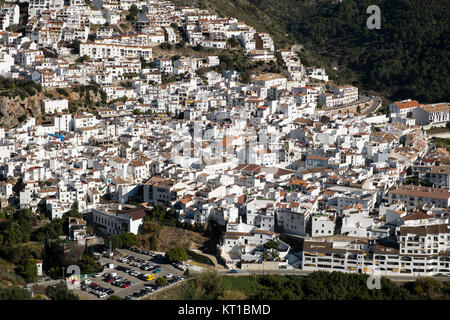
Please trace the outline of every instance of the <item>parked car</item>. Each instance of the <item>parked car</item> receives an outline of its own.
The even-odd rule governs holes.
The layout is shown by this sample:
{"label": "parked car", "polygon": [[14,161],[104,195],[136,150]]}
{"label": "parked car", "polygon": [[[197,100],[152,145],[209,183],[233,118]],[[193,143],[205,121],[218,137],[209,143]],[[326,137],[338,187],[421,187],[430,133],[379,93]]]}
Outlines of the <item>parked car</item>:
{"label": "parked car", "polygon": [[86,280],[83,280],[83,283],[87,285],[92,283],[92,280],[88,279],[84,279]]}
{"label": "parked car", "polygon": [[168,279],[169,279],[173,278],[173,274],[169,273],[164,276]]}
{"label": "parked car", "polygon": [[102,276],[102,273],[97,273],[93,276],[97,278]]}
{"label": "parked car", "polygon": [[238,271],[234,269],[231,270],[227,273],[233,274],[238,273]]}

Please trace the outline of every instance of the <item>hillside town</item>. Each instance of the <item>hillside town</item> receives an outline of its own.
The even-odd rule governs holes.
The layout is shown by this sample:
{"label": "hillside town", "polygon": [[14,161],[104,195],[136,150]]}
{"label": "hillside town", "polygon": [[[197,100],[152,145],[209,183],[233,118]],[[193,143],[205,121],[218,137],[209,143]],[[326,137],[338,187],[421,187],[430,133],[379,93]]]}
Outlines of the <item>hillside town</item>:
{"label": "hillside town", "polygon": [[[13,204],[53,220],[60,218],[76,204],[84,219],[74,219],[69,226],[69,240],[84,245],[92,236],[87,230],[90,225],[98,237],[139,232],[147,212],[157,205],[174,210],[178,221],[185,225],[206,225],[212,222],[224,229],[215,250],[217,259],[229,270],[288,269],[310,271],[318,270],[417,277],[421,276],[450,275],[450,155],[448,150],[433,143],[427,129],[446,126],[450,119],[450,103],[425,104],[413,98],[390,103],[385,113],[379,111],[383,106],[379,97],[362,94],[356,86],[334,84],[322,67],[306,67],[297,54],[297,48],[277,49],[271,36],[232,17],[222,17],[203,9],[177,6],[170,1],[148,0],[21,0],[0,4],[0,75],[8,79],[30,80],[46,89],[62,89],[98,85],[107,104],[87,111],[72,111],[70,98],[45,98],[39,105],[48,122],[29,117],[13,128],[0,128],[0,204],[3,209]],[[245,79],[243,73],[234,69],[215,71],[222,62],[220,52],[230,50],[230,42],[251,61],[264,65],[279,64],[281,72],[260,72]],[[194,56],[170,55],[160,48],[175,48],[179,43],[202,54]],[[8,31],[21,19],[19,4],[28,1],[25,32]],[[300,241],[301,248],[294,249],[291,241]],[[17,191],[18,179],[23,187]]]}

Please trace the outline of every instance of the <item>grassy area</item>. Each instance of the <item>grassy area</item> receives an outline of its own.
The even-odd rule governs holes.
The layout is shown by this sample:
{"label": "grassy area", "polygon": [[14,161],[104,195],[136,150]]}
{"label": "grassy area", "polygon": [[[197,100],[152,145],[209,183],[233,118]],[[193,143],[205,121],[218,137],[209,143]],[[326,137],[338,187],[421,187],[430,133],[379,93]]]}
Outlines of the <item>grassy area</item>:
{"label": "grassy area", "polygon": [[24,249],[28,249],[28,250],[32,255],[38,259],[42,259],[43,250],[44,248],[44,244],[40,242],[35,242],[31,241],[26,243],[21,243],[15,246],[15,248],[16,248],[20,247]]}
{"label": "grassy area", "polygon": [[193,282],[193,280],[188,280],[174,285],[159,292],[157,292],[144,299],[145,300],[182,300],[184,295],[184,292],[190,287]]}
{"label": "grassy area", "polygon": [[0,286],[21,285],[19,286],[24,285],[24,281],[21,277],[17,276],[15,272],[14,271],[14,265],[0,258]]}
{"label": "grassy area", "polygon": [[263,288],[257,280],[256,276],[223,276],[223,284],[224,290],[238,290],[244,293],[248,296],[252,296],[257,291]]}
{"label": "grassy area", "polygon": [[187,250],[188,256],[191,260],[198,263],[207,265],[212,266],[214,266],[214,264],[211,260],[211,259],[206,256],[203,255],[190,250]]}
{"label": "grassy area", "polygon": [[416,281],[399,284],[383,277],[381,281],[381,290],[369,290],[366,285],[368,275],[349,274],[338,272],[315,272],[307,276],[277,275],[267,276],[224,276],[200,274],[194,279],[183,282],[173,287],[154,294],[147,299],[157,300],[161,299],[174,300],[211,299],[238,300],[246,299],[253,300],[388,300],[406,300],[429,299],[448,300],[450,292],[450,282],[441,282],[430,277],[420,278]]}

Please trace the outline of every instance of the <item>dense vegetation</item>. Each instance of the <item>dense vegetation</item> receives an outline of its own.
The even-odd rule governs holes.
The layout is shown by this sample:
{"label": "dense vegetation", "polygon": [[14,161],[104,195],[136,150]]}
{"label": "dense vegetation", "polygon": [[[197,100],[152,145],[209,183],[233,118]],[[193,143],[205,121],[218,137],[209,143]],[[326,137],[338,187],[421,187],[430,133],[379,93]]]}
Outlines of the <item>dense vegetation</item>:
{"label": "dense vegetation", "polygon": [[166,258],[171,262],[178,262],[187,260],[187,253],[185,249],[180,247],[173,247],[166,252]]}
{"label": "dense vegetation", "polygon": [[0,300],[31,300],[31,293],[27,290],[17,286],[12,286],[14,287],[0,287]]}
{"label": "dense vegetation", "polygon": [[[179,0],[175,1],[184,4],[193,4],[215,10],[220,14],[234,16],[255,27],[259,31],[265,31],[271,34],[279,48],[296,42],[304,46],[305,50],[300,53],[306,65],[320,65],[326,67],[328,72],[337,82],[352,83],[366,90],[373,90],[392,99],[415,98],[423,102],[437,102],[448,101],[449,77],[450,63],[448,58],[450,9],[448,1],[440,0],[344,0],[340,3],[329,0]],[[381,30],[369,30],[365,24],[369,15],[365,11],[369,5],[378,5],[381,10]],[[333,67],[339,68],[336,72]]]}
{"label": "dense vegetation", "polygon": [[428,181],[421,180],[417,177],[408,177],[405,182],[405,184],[409,184],[428,187],[433,187],[433,183],[432,183]]}
{"label": "dense vegetation", "polygon": [[24,80],[10,79],[0,76],[0,96],[3,96],[11,98],[20,97],[21,100],[24,100],[25,98],[33,96],[40,93],[42,90],[42,86],[38,84],[31,80]]}
{"label": "dense vegetation", "polygon": [[68,289],[66,283],[62,281],[56,285],[52,286],[48,286],[46,289],[46,295],[50,297],[53,300],[79,300],[79,297],[74,293]]}
{"label": "dense vegetation", "polygon": [[43,267],[44,271],[52,278],[57,279],[61,279],[65,273],[66,268],[70,265],[78,265],[82,274],[91,274],[101,271],[101,266],[95,259],[92,247],[84,247],[75,243],[69,243],[63,240],[52,240],[50,241],[46,241],[44,250]]}
{"label": "dense vegetation", "polygon": [[[72,264],[80,266],[82,273],[88,274],[98,272],[101,267],[95,258],[91,247],[85,247],[59,238],[68,234],[68,221],[70,217],[83,218],[75,203],[70,210],[64,214],[62,219],[55,219],[48,222],[42,221],[28,209],[21,209],[11,206],[0,210],[0,259],[4,260],[4,265],[0,265],[0,280],[13,280],[9,282],[18,284],[21,280],[28,283],[36,282],[37,276],[36,259],[43,260],[43,268],[52,278],[61,278],[66,267]],[[19,279],[14,279],[10,273],[6,270],[8,266],[14,267],[14,271]],[[126,233],[123,238],[127,239]]]}
{"label": "dense vegetation", "polygon": [[108,237],[107,238],[105,243],[111,243],[111,245],[112,249],[121,248],[128,248],[134,246],[138,244],[138,239],[136,235],[132,233],[123,233],[119,235],[112,235]]}
{"label": "dense vegetation", "polygon": [[450,293],[450,282],[441,282],[431,278],[420,278],[416,281],[398,285],[386,278],[381,278],[381,290],[368,290],[366,282],[369,275],[349,274],[338,272],[314,272],[307,276],[276,275],[244,276],[235,277],[218,275],[216,271],[210,270],[201,274],[186,287],[180,298],[185,299],[199,299],[203,300],[216,299],[287,300],[392,300],[449,299]]}

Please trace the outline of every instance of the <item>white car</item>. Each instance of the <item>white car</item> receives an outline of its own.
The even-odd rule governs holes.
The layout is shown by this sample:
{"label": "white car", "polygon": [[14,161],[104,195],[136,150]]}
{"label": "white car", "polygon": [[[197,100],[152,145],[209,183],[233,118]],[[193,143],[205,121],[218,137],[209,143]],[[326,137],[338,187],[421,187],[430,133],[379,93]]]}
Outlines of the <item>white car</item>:
{"label": "white car", "polygon": [[82,282],[87,285],[92,283],[92,280],[88,279],[86,279]]}
{"label": "white car", "polygon": [[102,276],[102,273],[97,273],[93,276],[97,278]]}
{"label": "white car", "polygon": [[169,279],[173,277],[173,274],[169,273],[164,276],[168,279]]}

